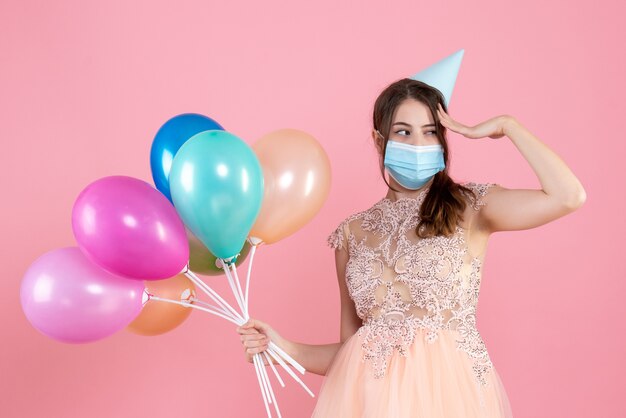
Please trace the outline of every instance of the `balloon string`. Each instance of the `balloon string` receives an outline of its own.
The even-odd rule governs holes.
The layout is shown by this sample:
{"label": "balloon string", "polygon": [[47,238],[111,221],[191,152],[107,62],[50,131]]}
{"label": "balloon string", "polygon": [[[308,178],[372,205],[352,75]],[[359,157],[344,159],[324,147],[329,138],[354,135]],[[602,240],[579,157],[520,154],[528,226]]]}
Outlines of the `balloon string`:
{"label": "balloon string", "polygon": [[[282,418],[266,368],[264,367],[262,358],[258,353],[253,358],[256,365],[257,373],[261,372],[260,379],[262,392],[267,413],[271,417],[268,404],[273,404],[277,413],[279,418]],[[310,395],[314,397],[313,392],[302,382],[282,359],[279,359],[279,353],[272,346],[263,352],[277,379],[283,387],[285,386],[270,358],[270,354],[296,381],[301,384]],[[253,245],[251,250],[250,259],[248,266],[248,272],[246,278],[246,295],[244,298],[240,285],[240,281],[237,270],[236,264],[232,262],[232,267],[237,287],[240,293],[240,298],[243,302],[245,308],[244,313],[247,319],[249,319],[248,310],[248,295],[252,264],[254,260],[254,255],[256,251],[256,245]],[[288,361],[293,362],[295,367],[304,374],[304,368],[277,346],[273,345],[279,350],[287,356]],[[225,267],[225,272],[231,283],[231,287],[235,292],[235,286],[232,284],[233,278],[230,274],[230,268]],[[222,266],[226,266],[225,262]]]}
{"label": "balloon string", "polygon": [[243,308],[243,302],[239,288],[235,283],[235,281],[231,271],[231,265],[229,264],[223,263],[224,269],[232,291],[245,317],[245,311]]}
{"label": "balloon string", "polygon": [[260,355],[255,355],[255,359],[259,365],[259,369],[263,378],[264,384],[265,382],[265,387],[269,404],[273,404],[275,409],[277,412],[279,418],[281,418],[281,416],[274,394],[272,386],[267,373],[267,368],[263,366],[263,361]]}
{"label": "balloon string", "polygon": [[245,311],[236,286],[233,279],[230,274],[230,269],[228,264],[223,260],[222,261],[222,265],[232,292],[244,316],[244,319],[249,319],[249,318],[245,316]]}
{"label": "balloon string", "polygon": [[[244,324],[244,319],[224,299],[193,273],[187,265],[183,273],[213,299],[222,309],[193,298],[199,303],[210,307],[216,310],[183,302],[168,300],[151,295],[152,299],[159,300],[184,306],[214,314],[240,326]],[[274,344],[270,344],[269,348],[262,353],[266,358],[280,384],[284,387],[285,385],[269,357],[270,356],[301,385],[311,396],[315,397],[308,387],[303,383],[280,357],[284,355],[286,360],[304,374],[304,368],[282,350]],[[236,287],[228,265],[222,260],[222,265],[227,277],[229,284],[244,315],[248,320],[248,293],[251,268],[257,246],[253,246],[246,280],[246,293],[245,300],[239,281],[235,264],[233,263],[234,274],[237,280]],[[256,358],[256,370],[267,413],[270,418],[271,414],[268,403],[273,403],[279,417],[282,418],[273,391],[266,368],[258,363],[263,363],[261,354],[257,353],[253,358]],[[228,314],[229,310],[233,315]]]}
{"label": "balloon string", "polygon": [[[170,303],[214,314],[228,320],[233,323],[241,326],[241,323],[223,314],[219,311],[199,306],[186,302],[163,298],[148,293],[149,300],[162,301],[160,302]],[[269,358],[269,354],[280,363],[277,358],[277,354],[271,347],[262,353],[267,357],[268,362],[274,371],[277,378],[283,387],[285,386],[273,364]],[[198,303],[218,309],[216,307],[198,299],[192,298],[194,303]],[[285,363],[283,362],[283,367],[287,368]]]}
{"label": "balloon string", "polygon": [[284,358],[295,368],[302,374],[304,375],[305,373],[305,369],[288,354],[272,341],[269,342],[269,347],[273,348],[276,352],[277,352]]}
{"label": "balloon string", "polygon": [[278,353],[277,353],[271,348],[272,344],[270,342],[270,347],[267,351],[269,355],[277,361],[285,371],[309,393],[311,397],[315,397],[314,394],[285,362]]}
{"label": "balloon string", "polygon": [[237,272],[236,265],[235,263],[232,263],[232,273],[234,273],[234,276],[237,287],[239,293],[240,299],[242,302],[242,309],[244,313],[246,319],[248,319],[249,318],[248,309],[243,293],[240,283],[240,280]]}
{"label": "balloon string", "polygon": [[223,309],[228,312],[231,317],[236,320],[241,321],[243,318],[239,315],[237,311],[232,308],[226,301],[222,299],[220,295],[198,277],[191,271],[189,271],[185,274],[210,297],[214,301]]}
{"label": "balloon string", "polygon": [[198,286],[210,297],[223,308],[231,312],[233,317],[240,321],[243,321],[243,317],[229,304],[222,297],[199,278],[190,270],[184,273],[192,282]]}
{"label": "balloon string", "polygon": [[[276,344],[270,341],[270,354],[272,349],[282,356],[288,362],[297,370],[304,376],[306,369],[302,366],[294,359],[290,356]],[[257,246],[253,244],[250,254],[250,260],[248,266],[248,272],[246,280],[246,295],[248,292],[252,265]],[[233,268],[238,281],[236,265],[233,262]],[[300,382],[311,395],[313,396],[312,392],[300,381]],[[294,373],[293,377],[299,380]],[[246,305],[247,303],[247,296],[246,298]],[[288,371],[292,372],[290,369]]]}
{"label": "balloon string", "polygon": [[240,323],[227,316],[220,313],[207,308],[202,307],[186,302],[178,301],[170,299],[163,298],[153,295],[149,295],[149,299],[169,303],[175,304],[199,310],[213,314],[223,318],[237,325],[241,325]]}
{"label": "balloon string", "polygon": [[273,389],[272,385],[267,372],[267,368],[263,366],[263,361],[261,356],[259,354],[259,361],[261,364],[261,369],[267,384],[269,393],[270,393],[271,399],[272,402],[279,418],[282,418],[276,399]]}
{"label": "balloon string", "polygon": [[248,265],[248,270],[246,279],[245,294],[245,301],[246,309],[248,312],[249,304],[249,284],[250,280],[253,261],[257,246],[258,245],[252,245],[252,247],[250,253],[250,259]]}
{"label": "balloon string", "polygon": [[265,393],[269,404],[273,404],[272,399],[265,375],[263,371],[265,368],[261,360],[260,361],[260,357],[257,352],[253,357],[254,361],[256,361],[258,365],[264,387]]}
{"label": "balloon string", "polygon": [[[160,297],[148,293],[149,300],[161,301],[162,302],[174,304],[206,312],[223,318],[237,325],[242,325],[241,321],[234,320],[229,317],[211,309],[206,308],[189,303]],[[283,387],[285,386],[277,371],[267,355],[269,355],[277,361],[285,370],[291,374],[293,378],[303,384],[281,359],[279,359],[277,354],[271,348],[263,352],[272,368],[277,378]],[[200,301],[198,301],[204,303],[206,302]],[[260,355],[258,353],[254,355]],[[305,385],[305,389],[308,389]],[[260,378],[263,379],[262,375]]]}
{"label": "balloon string", "polygon": [[217,306],[212,305],[207,302],[204,301],[194,297],[188,299],[191,301],[195,304],[216,310],[216,311],[221,313],[224,315],[229,316],[232,320],[237,320],[237,318],[233,317],[229,312]]}
{"label": "balloon string", "polygon": [[278,372],[272,360],[266,350],[262,353],[265,357],[268,363],[271,367],[274,373],[274,374],[281,385],[282,387],[286,387],[284,382],[278,373]]}
{"label": "balloon string", "polygon": [[239,297],[241,301],[242,305],[242,310],[244,314],[245,318],[249,318],[248,311],[246,306],[244,297],[240,282],[240,280],[237,273],[236,265],[237,264],[233,263],[231,265],[232,269],[231,273],[235,274],[230,277],[234,277],[234,281],[235,281]]}
{"label": "balloon string", "polygon": [[257,356],[256,353],[253,357],[253,362],[258,381],[263,399],[265,408],[268,416],[270,418],[273,417],[269,408],[267,396],[265,391],[265,387],[263,377],[257,360]]}

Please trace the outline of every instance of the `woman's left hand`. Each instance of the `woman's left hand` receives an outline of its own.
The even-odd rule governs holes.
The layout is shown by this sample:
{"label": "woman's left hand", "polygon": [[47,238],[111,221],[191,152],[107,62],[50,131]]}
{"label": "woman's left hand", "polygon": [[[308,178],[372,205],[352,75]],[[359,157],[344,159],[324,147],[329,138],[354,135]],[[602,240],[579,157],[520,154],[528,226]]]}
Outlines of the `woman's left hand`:
{"label": "woman's left hand", "polygon": [[439,102],[437,110],[440,121],[443,126],[466,137],[475,139],[487,137],[496,139],[500,138],[506,134],[505,130],[505,126],[513,120],[512,116],[506,115],[497,116],[475,126],[471,127],[461,124],[450,117],[444,110]]}

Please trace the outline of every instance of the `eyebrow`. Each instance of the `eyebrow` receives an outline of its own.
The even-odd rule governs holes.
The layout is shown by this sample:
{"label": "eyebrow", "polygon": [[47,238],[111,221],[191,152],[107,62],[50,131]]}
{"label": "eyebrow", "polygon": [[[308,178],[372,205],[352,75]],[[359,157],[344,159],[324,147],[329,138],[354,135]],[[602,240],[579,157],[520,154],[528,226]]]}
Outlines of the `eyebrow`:
{"label": "eyebrow", "polygon": [[[412,128],[412,125],[409,124],[404,122],[396,122],[392,124],[392,126],[399,125],[404,125]],[[422,128],[429,127],[436,127],[436,125],[434,124],[425,124],[427,125],[422,125]]]}

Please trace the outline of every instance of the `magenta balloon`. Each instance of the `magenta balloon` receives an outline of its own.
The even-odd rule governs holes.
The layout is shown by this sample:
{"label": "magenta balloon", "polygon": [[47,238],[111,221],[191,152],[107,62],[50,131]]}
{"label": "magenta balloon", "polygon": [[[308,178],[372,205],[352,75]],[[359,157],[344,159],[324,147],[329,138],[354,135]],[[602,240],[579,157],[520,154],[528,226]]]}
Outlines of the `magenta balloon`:
{"label": "magenta balloon", "polygon": [[74,205],[72,215],[72,227],[79,246],[92,261],[112,273],[131,278],[145,280],[156,280],[170,278],[180,273],[189,261],[189,247],[184,225],[173,206],[163,194],[146,182],[128,176],[111,176],[97,180],[85,188],[78,197]]}
{"label": "magenta balloon", "polygon": [[58,341],[69,343],[83,343],[95,341],[106,337],[124,328],[136,318],[142,309],[142,299],[145,287],[143,282],[114,275],[104,270],[87,259],[78,247],[67,247],[54,250],[44,254],[32,263],[22,280],[20,294],[22,308],[31,324],[42,333]]}

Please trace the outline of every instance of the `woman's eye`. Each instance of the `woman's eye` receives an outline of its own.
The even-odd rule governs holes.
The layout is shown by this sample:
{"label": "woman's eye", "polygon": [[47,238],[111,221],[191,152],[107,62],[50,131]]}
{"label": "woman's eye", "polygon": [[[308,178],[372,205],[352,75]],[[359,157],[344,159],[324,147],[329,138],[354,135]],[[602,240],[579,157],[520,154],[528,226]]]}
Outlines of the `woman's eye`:
{"label": "woman's eye", "polygon": [[405,132],[410,132],[407,130],[398,130],[400,131],[396,131],[396,133]]}
{"label": "woman's eye", "polygon": [[435,135],[436,133],[436,131],[428,131],[427,134],[431,134]]}

